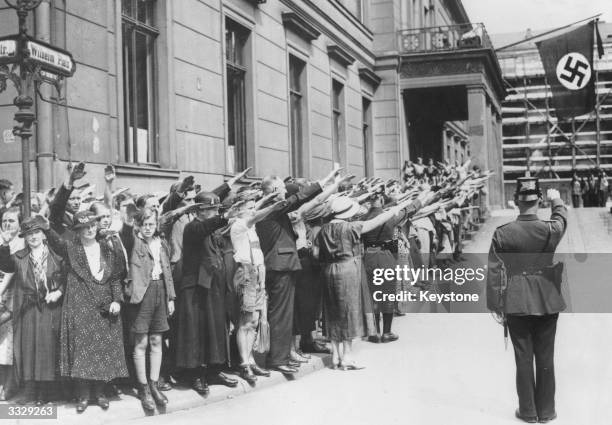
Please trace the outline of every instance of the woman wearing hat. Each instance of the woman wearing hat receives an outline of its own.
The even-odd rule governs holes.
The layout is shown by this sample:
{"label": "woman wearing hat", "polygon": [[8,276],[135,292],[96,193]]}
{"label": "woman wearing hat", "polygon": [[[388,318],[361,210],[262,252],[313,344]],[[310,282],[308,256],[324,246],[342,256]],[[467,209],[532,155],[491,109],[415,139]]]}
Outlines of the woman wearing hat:
{"label": "woman wearing hat", "polygon": [[45,242],[44,232],[47,228],[47,222],[39,215],[24,220],[20,227],[19,236],[25,239],[26,247],[10,255],[9,240],[6,234],[2,234],[2,245],[0,249],[0,267],[3,271],[14,274],[13,325],[14,335],[13,346],[17,380],[24,383],[23,395],[18,402],[24,403],[36,400],[36,404],[42,405],[49,400],[51,390],[50,384],[57,379],[59,333],[61,314],[61,301],[64,291],[65,277],[62,258],[54,253]]}
{"label": "woman wearing hat", "polygon": [[[349,221],[360,209],[360,205],[347,197],[338,197],[331,202],[332,220],[322,226],[315,243],[318,249],[318,255],[323,272],[324,285],[323,300],[326,336],[331,339],[333,367],[345,370],[362,369],[352,360],[352,339],[364,336],[364,331],[361,311],[360,286],[362,278],[362,258],[361,235],[377,228],[396,215],[412,202],[407,200],[367,221]],[[343,347],[340,351],[340,343]]]}
{"label": "woman wearing hat", "polygon": [[77,412],[82,412],[87,408],[91,389],[98,405],[104,409],[109,408],[109,402],[102,392],[104,383],[116,378],[128,376],[124,354],[121,317],[119,315],[122,289],[120,278],[123,271],[121,258],[124,254],[108,244],[97,242],[97,218],[91,211],[82,211],[74,214],[72,230],[75,234],[74,239],[62,240],[54,230],[47,231],[47,237],[52,248],[65,259],[67,267],[67,279],[61,324],[60,343],[60,371],[62,376],[77,380],[78,397]]}

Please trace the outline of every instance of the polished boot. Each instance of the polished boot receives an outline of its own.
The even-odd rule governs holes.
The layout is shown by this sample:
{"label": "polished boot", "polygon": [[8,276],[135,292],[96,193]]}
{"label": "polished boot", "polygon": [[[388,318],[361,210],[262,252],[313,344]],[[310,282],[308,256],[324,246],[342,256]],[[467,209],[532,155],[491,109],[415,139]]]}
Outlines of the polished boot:
{"label": "polished boot", "polygon": [[159,385],[158,381],[150,381],[149,384],[151,394],[155,402],[158,406],[166,406],[168,402],[167,398],[164,394],[160,392]]}
{"label": "polished boot", "polygon": [[141,401],[142,406],[145,411],[153,411],[155,408],[155,402],[151,394],[151,391],[148,383],[146,384],[138,383],[138,395]]}

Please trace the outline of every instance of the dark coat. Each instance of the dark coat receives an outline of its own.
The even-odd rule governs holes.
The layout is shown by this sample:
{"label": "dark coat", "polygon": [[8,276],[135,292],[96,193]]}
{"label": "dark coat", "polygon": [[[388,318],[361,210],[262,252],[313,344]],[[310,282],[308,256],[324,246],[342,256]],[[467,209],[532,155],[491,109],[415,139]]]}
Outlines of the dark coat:
{"label": "dark coat", "polygon": [[261,221],[256,224],[256,230],[260,241],[262,252],[264,253],[266,270],[277,271],[294,271],[302,269],[296,247],[297,236],[294,231],[288,213],[298,209],[303,204],[309,201],[322,191],[320,184],[316,183],[305,188],[286,199],[287,205],[282,209],[269,214],[266,219]]}
{"label": "dark coat", "polygon": [[[507,314],[532,315],[553,314],[564,310],[566,306],[558,285],[553,282],[547,275],[541,273],[546,267],[552,265],[554,253],[565,231],[567,224],[567,210],[560,198],[552,201],[552,214],[549,222],[541,220],[535,215],[519,215],[516,221],[498,227],[493,236],[488,259],[487,296],[487,307],[491,310],[499,312],[503,305],[503,311]],[[508,284],[504,301],[500,303],[500,293],[502,265],[505,265]]]}
{"label": "dark coat", "polygon": [[[151,276],[154,265],[153,257],[148,245],[140,236],[137,235],[133,236],[133,250],[128,254],[130,259],[128,281],[125,290],[125,301],[133,304],[137,304],[141,302],[148,287],[151,280]],[[161,239],[161,264],[164,282],[166,290],[167,302],[176,298],[170,265],[170,258],[169,249],[166,241]]]}
{"label": "dark coat", "polygon": [[49,220],[51,228],[64,239],[71,240],[75,235],[71,229],[73,224],[73,219],[71,214],[66,211],[66,205],[74,188],[68,189],[62,184],[58,190],[49,208]]}
{"label": "dark coat", "polygon": [[[28,248],[22,249],[11,256],[9,246],[1,246],[0,251],[0,269],[9,273],[15,273],[12,283],[14,287],[13,306],[13,320],[14,338],[13,342],[14,360],[17,380],[22,380],[22,378],[48,381],[56,378],[56,371],[58,367],[56,354],[59,341],[59,330],[60,326],[62,298],[55,303],[48,304],[38,295],[31,264],[29,257],[30,252]],[[65,289],[66,276],[62,258],[49,249],[47,260],[47,285],[49,292],[58,290],[64,293]],[[29,369],[24,371],[24,357],[29,358],[25,364]]]}

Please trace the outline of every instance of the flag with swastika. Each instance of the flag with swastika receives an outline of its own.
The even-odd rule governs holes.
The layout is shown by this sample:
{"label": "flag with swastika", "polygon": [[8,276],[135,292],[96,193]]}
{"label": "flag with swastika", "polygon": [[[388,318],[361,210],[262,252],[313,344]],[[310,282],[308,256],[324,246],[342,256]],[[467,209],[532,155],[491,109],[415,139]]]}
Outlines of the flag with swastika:
{"label": "flag with swastika", "polygon": [[[562,120],[586,114],[592,111],[596,107],[595,85],[595,71],[593,65],[593,50],[597,28],[597,20],[589,23],[555,37],[549,38],[536,43],[543,63],[546,77],[552,93],[552,105],[558,119]],[[603,54],[603,48],[600,44],[602,40],[597,36],[599,57]]]}

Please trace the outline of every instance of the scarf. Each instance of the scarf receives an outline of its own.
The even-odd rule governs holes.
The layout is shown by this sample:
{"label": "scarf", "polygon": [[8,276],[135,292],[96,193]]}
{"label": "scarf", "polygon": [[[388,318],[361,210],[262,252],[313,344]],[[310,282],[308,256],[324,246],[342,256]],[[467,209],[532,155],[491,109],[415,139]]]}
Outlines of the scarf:
{"label": "scarf", "polygon": [[34,255],[34,251],[30,250],[30,260],[32,263],[35,282],[38,293],[44,297],[49,291],[47,283],[47,261],[49,253],[47,246],[43,244],[41,248],[41,255],[37,257]]}

